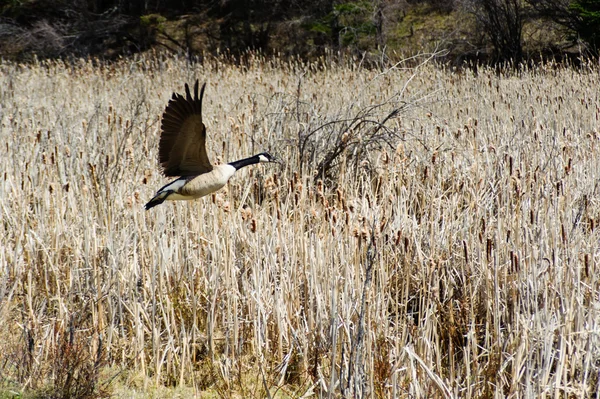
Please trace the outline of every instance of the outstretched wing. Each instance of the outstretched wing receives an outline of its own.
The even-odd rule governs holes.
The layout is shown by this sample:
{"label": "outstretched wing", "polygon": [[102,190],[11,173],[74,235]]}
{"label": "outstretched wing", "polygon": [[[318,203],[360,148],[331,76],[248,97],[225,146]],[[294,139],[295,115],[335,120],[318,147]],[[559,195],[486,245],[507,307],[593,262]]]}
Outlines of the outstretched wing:
{"label": "outstretched wing", "polygon": [[194,97],[191,96],[189,86],[185,83],[186,98],[180,94],[174,93],[162,116],[161,127],[161,135],[159,145],[159,160],[165,176],[181,176],[198,175],[211,171],[213,167],[208,158],[205,145],[206,137],[206,130],[202,120],[202,100],[206,83],[202,86],[199,97],[198,93],[199,83],[197,79],[194,88]]}

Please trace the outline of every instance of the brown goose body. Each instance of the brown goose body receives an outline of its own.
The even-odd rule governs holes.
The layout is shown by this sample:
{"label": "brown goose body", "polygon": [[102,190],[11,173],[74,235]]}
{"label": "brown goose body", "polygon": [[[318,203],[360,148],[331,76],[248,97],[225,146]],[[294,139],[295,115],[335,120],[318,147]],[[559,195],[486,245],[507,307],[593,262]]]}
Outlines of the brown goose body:
{"label": "brown goose body", "polygon": [[199,82],[195,81],[193,97],[190,92],[189,86],[185,84],[186,96],[174,93],[163,114],[161,124],[161,136],[159,146],[159,160],[165,176],[180,176],[180,177],[161,188],[145,206],[146,210],[160,204],[166,200],[191,200],[205,196],[222,188],[235,173],[240,168],[261,162],[275,162],[274,157],[267,153],[261,153],[248,158],[226,164],[214,166],[210,163],[206,151],[206,130],[202,120],[202,100],[206,84],[203,85],[198,96]]}

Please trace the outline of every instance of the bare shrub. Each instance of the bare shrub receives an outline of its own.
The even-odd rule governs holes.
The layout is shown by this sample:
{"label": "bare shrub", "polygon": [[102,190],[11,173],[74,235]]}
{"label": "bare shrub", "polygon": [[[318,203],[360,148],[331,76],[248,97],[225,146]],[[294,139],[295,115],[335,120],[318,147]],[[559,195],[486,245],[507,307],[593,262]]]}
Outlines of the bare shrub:
{"label": "bare shrub", "polygon": [[494,57],[496,62],[509,62],[517,66],[523,59],[522,39],[523,26],[525,19],[524,4],[522,0],[464,0],[462,3],[465,8],[475,16],[477,22],[492,46],[494,51]]}
{"label": "bare shrub", "polygon": [[0,42],[6,55],[9,54],[32,52],[41,56],[55,56],[60,55],[65,48],[65,34],[61,25],[52,24],[45,20],[36,21],[30,28],[21,27],[8,20],[0,26]]}
{"label": "bare shrub", "polygon": [[422,106],[428,94],[423,92],[421,96],[410,97],[406,92],[413,78],[418,75],[420,69],[441,53],[419,55],[409,60],[404,60],[384,69],[381,73],[373,77],[373,81],[385,79],[385,75],[397,69],[409,72],[404,85],[376,103],[365,104],[364,97],[368,83],[357,91],[346,104],[341,104],[334,114],[322,115],[312,100],[318,99],[318,93],[313,93],[311,100],[307,100],[303,88],[303,75],[299,75],[296,92],[293,97],[279,97],[280,108],[289,111],[277,114],[272,119],[278,125],[287,125],[294,124],[298,129],[296,141],[299,161],[304,168],[313,170],[315,178],[330,182],[337,176],[340,166],[356,171],[360,166],[369,161],[369,154],[383,150],[394,151],[400,138],[399,129],[400,124],[396,121],[408,108]]}
{"label": "bare shrub", "polygon": [[109,380],[103,373],[107,364],[106,353],[101,334],[91,334],[89,321],[81,320],[81,314],[73,313],[67,326],[61,323],[39,325],[29,322],[23,324],[21,336],[16,340],[10,340],[3,343],[4,370],[17,370],[16,378],[9,386],[21,385],[17,390],[22,390],[35,397],[63,399],[70,398],[89,399],[110,397]]}
{"label": "bare shrub", "polygon": [[2,53],[7,54],[15,53],[19,51],[18,45],[13,39],[23,34],[23,29],[8,19],[0,19],[0,49]]}
{"label": "bare shrub", "polygon": [[83,56],[93,54],[100,54],[108,58],[113,57],[116,48],[119,53],[127,52],[127,47],[138,46],[135,51],[142,50],[141,46],[149,45],[149,42],[139,42],[126,28],[133,30],[130,19],[126,16],[117,13],[114,8],[100,14],[92,14],[76,7],[71,8],[64,4],[58,4],[48,18],[37,18],[33,15],[30,24],[18,24],[13,20],[6,17],[0,27],[0,43],[3,47],[7,56],[18,56],[26,60],[31,60],[33,55],[43,58],[54,58],[62,56]]}
{"label": "bare shrub", "polygon": [[28,51],[34,52],[42,56],[56,56],[61,54],[65,48],[66,43],[64,27],[56,24],[50,24],[47,20],[42,20],[34,23],[31,29],[28,30],[16,39],[21,42],[21,46]]}
{"label": "bare shrub", "polygon": [[68,328],[62,330],[54,331],[55,336],[52,340],[56,342],[54,350],[50,355],[53,360],[53,369],[48,371],[50,379],[49,386],[42,388],[45,397],[61,399],[76,398],[82,399],[107,398],[111,396],[105,381],[101,377],[101,373],[106,365],[106,356],[101,335],[94,339],[85,336],[86,331],[77,326],[74,315]]}

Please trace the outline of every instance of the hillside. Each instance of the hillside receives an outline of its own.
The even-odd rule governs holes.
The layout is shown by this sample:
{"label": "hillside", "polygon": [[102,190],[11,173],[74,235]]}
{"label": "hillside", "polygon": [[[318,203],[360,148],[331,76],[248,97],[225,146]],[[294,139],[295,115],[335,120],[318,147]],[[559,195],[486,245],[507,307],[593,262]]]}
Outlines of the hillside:
{"label": "hillside", "polygon": [[[150,51],[184,55],[192,59],[226,54],[236,59],[250,50],[259,50],[264,54],[315,60],[327,54],[341,54],[361,58],[368,65],[394,62],[415,54],[436,52],[439,61],[461,66],[466,61],[491,62],[518,57],[524,60],[561,59],[570,55],[580,56],[584,46],[575,44],[573,32],[530,7],[515,10],[523,24],[519,38],[521,50],[514,54],[495,47],[497,29],[486,25],[485,12],[468,2],[416,1],[373,1],[337,2],[322,0],[294,2],[235,0],[224,2],[192,1],[148,3],[132,0],[115,3],[104,1],[77,2],[73,0],[27,0],[20,2],[8,2],[0,8],[0,52],[4,58],[25,61],[37,58],[93,57],[112,59]],[[514,29],[500,25],[509,35]],[[498,37],[500,43],[512,38]]]}

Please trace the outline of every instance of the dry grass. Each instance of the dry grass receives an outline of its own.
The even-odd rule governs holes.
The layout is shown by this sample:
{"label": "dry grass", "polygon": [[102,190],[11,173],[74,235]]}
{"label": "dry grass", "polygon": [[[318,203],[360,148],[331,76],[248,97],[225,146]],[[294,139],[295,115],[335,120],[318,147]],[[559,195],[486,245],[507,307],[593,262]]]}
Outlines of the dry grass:
{"label": "dry grass", "polygon": [[[77,376],[92,385],[80,397],[105,396],[115,385],[131,392],[155,392],[165,386],[189,387],[183,396],[230,397],[358,397],[405,398],[598,397],[600,364],[600,192],[600,100],[598,67],[576,70],[548,66],[506,75],[489,71],[453,73],[425,64],[416,69],[394,68],[376,72],[329,64],[326,68],[254,58],[244,67],[235,67],[215,59],[195,66],[176,59],[142,58],[109,65],[46,63],[32,65],[0,64],[1,167],[0,172],[0,387],[18,391],[49,392],[58,398]],[[146,212],[142,206],[166,180],[158,174],[157,155],[159,117],[172,91],[197,78],[208,81],[204,107],[212,159],[223,162],[267,150],[286,160],[283,167],[261,166],[244,169],[219,194],[193,202],[168,203]],[[403,111],[385,122],[391,145],[345,147],[325,184],[315,175],[317,155],[346,139],[341,122],[314,133],[311,156],[299,157],[298,138],[325,123],[353,118],[372,104],[384,104],[368,116],[381,122],[396,107]],[[365,123],[347,133],[358,143],[378,125]]]}

